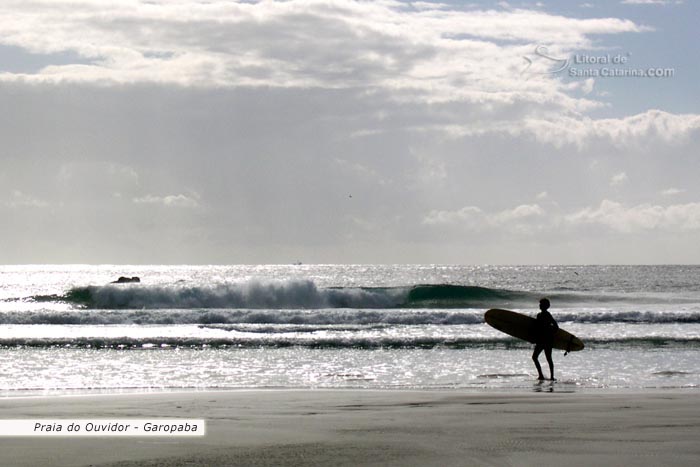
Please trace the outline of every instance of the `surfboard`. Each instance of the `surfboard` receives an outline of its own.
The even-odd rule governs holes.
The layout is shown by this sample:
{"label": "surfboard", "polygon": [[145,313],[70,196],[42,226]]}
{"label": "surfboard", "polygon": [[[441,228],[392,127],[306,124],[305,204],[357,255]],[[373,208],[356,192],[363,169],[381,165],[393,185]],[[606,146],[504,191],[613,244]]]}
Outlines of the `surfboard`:
{"label": "surfboard", "polygon": [[[531,343],[535,343],[536,337],[536,319],[532,317],[519,313],[507,310],[499,309],[490,309],[484,314],[486,323],[498,330],[512,336],[526,341]],[[572,351],[578,351],[583,349],[584,345],[582,341],[571,333],[559,328],[554,336],[553,347],[567,352]]]}

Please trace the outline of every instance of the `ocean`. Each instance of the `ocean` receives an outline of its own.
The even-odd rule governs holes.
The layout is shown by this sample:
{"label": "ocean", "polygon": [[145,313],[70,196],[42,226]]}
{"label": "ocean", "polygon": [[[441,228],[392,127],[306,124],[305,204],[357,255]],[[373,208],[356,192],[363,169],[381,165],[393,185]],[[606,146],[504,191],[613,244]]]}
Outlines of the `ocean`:
{"label": "ocean", "polygon": [[[468,391],[571,391],[700,388],[700,266],[461,266],[439,265],[293,265],[203,266],[28,265],[0,267],[0,396],[102,392],[283,388],[457,389]],[[540,298],[549,297],[552,314],[560,326],[582,339],[586,349],[568,354],[554,350],[556,382],[538,382],[531,357],[532,345],[501,333],[485,324],[482,315],[488,308],[505,308],[535,316]],[[141,283],[109,284],[120,276],[140,276]],[[548,376],[544,354],[539,358]]]}

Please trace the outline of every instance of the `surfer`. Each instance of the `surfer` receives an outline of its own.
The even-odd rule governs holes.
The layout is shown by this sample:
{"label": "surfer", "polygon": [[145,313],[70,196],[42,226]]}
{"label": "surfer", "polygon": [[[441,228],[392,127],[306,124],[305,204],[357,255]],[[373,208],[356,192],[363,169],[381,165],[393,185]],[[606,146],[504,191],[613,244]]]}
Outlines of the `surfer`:
{"label": "surfer", "polygon": [[538,372],[538,380],[545,380],[538,358],[540,353],[544,350],[550,371],[550,379],[554,382],[554,367],[552,357],[552,352],[554,335],[558,329],[558,325],[548,310],[550,306],[550,301],[546,298],[542,298],[539,303],[540,312],[536,317],[536,339],[534,351],[532,357]]}

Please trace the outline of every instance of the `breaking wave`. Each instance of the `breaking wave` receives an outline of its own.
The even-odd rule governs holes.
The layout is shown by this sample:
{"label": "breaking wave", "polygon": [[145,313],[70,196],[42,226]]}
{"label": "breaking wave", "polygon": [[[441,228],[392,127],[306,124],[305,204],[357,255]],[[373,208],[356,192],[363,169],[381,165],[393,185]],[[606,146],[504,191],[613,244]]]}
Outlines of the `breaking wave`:
{"label": "breaking wave", "polygon": [[[210,325],[244,325],[248,324],[265,325],[330,326],[346,326],[350,330],[355,327],[404,325],[478,325],[484,323],[484,309],[372,309],[331,308],[327,309],[266,310],[262,309],[126,309],[122,310],[84,309],[61,311],[24,311],[0,313],[0,324],[31,325],[163,325],[189,324]],[[610,323],[651,324],[700,323],[700,311],[596,311],[559,311],[552,313],[559,323],[603,324]]]}
{"label": "breaking wave", "polygon": [[[316,315],[324,323],[366,323],[370,320],[403,324],[471,324],[481,322],[481,317],[476,314],[490,308],[502,308],[534,310],[543,293],[526,291],[448,284],[383,287],[319,287],[311,280],[294,280],[276,281],[250,280],[244,282],[207,285],[176,284],[172,285],[117,284],[73,287],[63,294],[37,295],[31,297],[3,299],[4,302],[32,302],[46,308],[44,314],[29,313],[18,318],[29,324],[105,324],[129,322],[138,323],[268,322],[289,319],[275,311],[296,311],[298,322],[303,323],[310,317],[300,311],[323,310]],[[697,296],[682,297],[659,294],[604,294],[592,292],[553,291],[546,294],[555,305],[555,317],[559,320],[577,322],[700,322]],[[643,311],[647,305],[663,305],[669,312]],[[406,317],[405,311],[429,311],[434,314]],[[51,308],[64,308],[67,303],[69,311],[48,313]],[[76,312],[91,309],[95,316],[86,317]],[[620,312],[607,311],[601,312],[600,308],[612,309],[622,304]],[[12,318],[0,315],[0,323]],[[108,314],[109,310],[129,313]],[[427,319],[414,323],[409,321],[414,319]]]}
{"label": "breaking wave", "polygon": [[400,287],[380,287],[320,288],[311,280],[265,281],[251,280],[246,282],[205,286],[193,286],[179,285],[175,286],[115,285],[74,287],[63,295],[39,295],[30,298],[36,302],[64,302],[80,307],[92,309],[250,309],[312,309],[345,308],[382,309],[403,308],[480,308],[493,305],[501,306],[536,302],[539,296],[528,292],[470,286],[442,284],[438,285],[420,285]]}

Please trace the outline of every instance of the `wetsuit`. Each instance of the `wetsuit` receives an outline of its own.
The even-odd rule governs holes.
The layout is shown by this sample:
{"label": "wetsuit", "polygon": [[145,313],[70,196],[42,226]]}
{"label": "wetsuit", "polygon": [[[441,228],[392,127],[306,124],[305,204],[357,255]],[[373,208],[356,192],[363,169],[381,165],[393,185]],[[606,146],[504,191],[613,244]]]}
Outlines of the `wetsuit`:
{"label": "wetsuit", "polygon": [[544,349],[551,349],[553,344],[554,335],[558,329],[558,325],[552,316],[548,311],[542,311],[536,315],[536,344]]}
{"label": "wetsuit", "polygon": [[532,357],[538,372],[538,379],[543,380],[544,378],[538,359],[540,353],[544,351],[550,370],[550,378],[554,381],[554,367],[552,359],[552,351],[554,335],[558,329],[558,325],[549,312],[544,309],[536,317],[536,341],[534,351]]}

